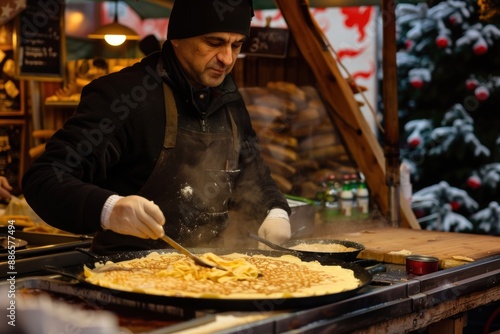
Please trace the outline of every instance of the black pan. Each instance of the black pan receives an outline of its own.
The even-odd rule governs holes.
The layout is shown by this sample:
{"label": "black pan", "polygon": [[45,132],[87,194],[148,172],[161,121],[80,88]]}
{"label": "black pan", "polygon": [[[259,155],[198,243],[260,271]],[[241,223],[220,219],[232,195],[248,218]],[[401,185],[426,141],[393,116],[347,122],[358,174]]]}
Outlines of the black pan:
{"label": "black pan", "polygon": [[[250,237],[276,250],[292,253],[304,261],[317,261],[324,265],[335,264],[335,261],[340,260],[350,262],[355,260],[360,252],[365,249],[365,246],[356,242],[346,240],[324,239],[293,239],[288,241],[281,245],[276,244],[269,241],[254,234],[249,234]],[[301,244],[339,244],[348,247],[354,248],[355,250],[347,252],[322,252],[318,251],[296,250],[290,248]]]}
{"label": "black pan", "polygon": [[0,252],[15,251],[16,250],[25,248],[28,244],[27,241],[9,236],[0,236]]}
{"label": "black pan", "polygon": [[[108,289],[112,294],[127,299],[144,302],[175,306],[190,309],[199,310],[204,309],[246,311],[270,311],[282,309],[287,309],[308,308],[331,303],[351,297],[355,295],[366,286],[370,284],[373,278],[372,273],[368,270],[355,264],[347,263],[338,259],[335,264],[347,269],[353,270],[355,276],[360,282],[358,287],[351,290],[320,296],[289,298],[240,299],[199,298],[185,297],[164,296]],[[92,256],[83,264],[92,269],[96,262],[104,262],[108,261],[119,262],[144,257],[153,251],[132,251],[109,256]],[[231,254],[236,252],[249,255],[261,254],[267,256],[278,257],[289,253],[285,252],[260,250],[255,250],[199,248],[192,248],[190,251],[196,254],[201,254],[209,252],[219,255]],[[72,269],[48,269],[64,275],[70,276],[77,279],[84,284],[92,286],[95,288],[102,289],[102,287],[86,282],[83,273],[83,266],[79,266]],[[168,249],[154,251],[161,253],[177,252],[176,250]]]}

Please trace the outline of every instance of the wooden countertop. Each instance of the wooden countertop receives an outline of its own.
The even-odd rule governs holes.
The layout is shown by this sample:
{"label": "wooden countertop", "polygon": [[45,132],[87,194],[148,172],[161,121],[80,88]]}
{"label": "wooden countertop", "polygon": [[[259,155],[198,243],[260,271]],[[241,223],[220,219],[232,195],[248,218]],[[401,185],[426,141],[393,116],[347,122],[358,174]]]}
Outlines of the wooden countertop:
{"label": "wooden countertop", "polygon": [[354,241],[365,245],[366,249],[359,254],[358,258],[367,259],[373,259],[388,263],[405,264],[406,251],[410,252],[415,255],[422,255],[433,256],[440,259],[440,269],[452,267],[470,262],[459,257],[465,257],[473,260],[477,260],[495,255],[500,254],[500,237],[494,236],[470,234],[466,233],[419,230],[404,228],[375,228],[371,229],[366,229],[354,232],[346,232],[322,235],[326,238],[348,240]]}

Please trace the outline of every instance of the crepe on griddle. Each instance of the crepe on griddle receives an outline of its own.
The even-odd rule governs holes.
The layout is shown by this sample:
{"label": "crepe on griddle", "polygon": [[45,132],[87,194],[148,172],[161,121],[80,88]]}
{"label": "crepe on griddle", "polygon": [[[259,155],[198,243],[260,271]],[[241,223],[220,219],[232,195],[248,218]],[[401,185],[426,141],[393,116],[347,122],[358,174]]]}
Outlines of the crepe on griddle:
{"label": "crepe on griddle", "polygon": [[353,271],[339,266],[325,266],[316,261],[304,262],[293,255],[284,255],[280,257],[271,257],[263,255],[248,255],[237,253],[219,256],[209,253],[198,255],[210,261],[215,262],[227,270],[197,266],[191,259],[182,254],[153,252],[145,257],[116,263],[109,261],[104,264],[97,263],[95,268],[84,267],[84,273],[87,281],[92,284],[117,290],[156,295],[177,297],[234,299],[287,298],[319,296],[352,290],[360,286],[360,281],[355,276]]}

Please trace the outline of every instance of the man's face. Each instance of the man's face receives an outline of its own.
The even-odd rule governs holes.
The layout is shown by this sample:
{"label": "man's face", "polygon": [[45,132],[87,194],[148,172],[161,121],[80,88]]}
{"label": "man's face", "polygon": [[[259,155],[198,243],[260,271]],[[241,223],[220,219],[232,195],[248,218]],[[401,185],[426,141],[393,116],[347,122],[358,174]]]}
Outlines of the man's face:
{"label": "man's face", "polygon": [[174,47],[175,53],[188,79],[193,86],[197,88],[208,87],[215,87],[221,84],[225,77],[232,69],[240,52],[243,43],[246,37],[242,34],[217,32],[185,39],[171,40]]}

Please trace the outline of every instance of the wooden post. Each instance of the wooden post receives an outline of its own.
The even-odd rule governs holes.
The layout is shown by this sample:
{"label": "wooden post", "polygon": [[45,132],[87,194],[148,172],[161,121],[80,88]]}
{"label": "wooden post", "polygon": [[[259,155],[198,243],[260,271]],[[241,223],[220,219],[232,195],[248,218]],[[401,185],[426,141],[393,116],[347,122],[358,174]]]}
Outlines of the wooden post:
{"label": "wooden post", "polygon": [[399,123],[398,106],[397,83],[396,42],[395,38],[396,34],[395,21],[395,4],[394,0],[382,0],[383,33],[382,65],[383,75],[383,98],[384,120],[384,152],[386,160],[386,181],[389,193],[388,196],[389,205],[388,220],[392,226],[399,226],[401,217],[400,208],[400,183],[399,174],[400,162],[399,139]]}
{"label": "wooden post", "polygon": [[[389,216],[391,208],[388,203],[389,193],[386,179],[385,166],[386,162],[380,145],[360,110],[350,86],[341,74],[337,64],[332,55],[328,41],[310,13],[308,0],[274,0],[280,10],[302,54],[309,65],[316,78],[319,92],[328,105],[328,113],[335,123],[346,144],[347,148],[361,171],[365,176],[373,198],[385,216]],[[401,199],[400,203],[402,212],[402,226],[421,229],[408,202]]]}

